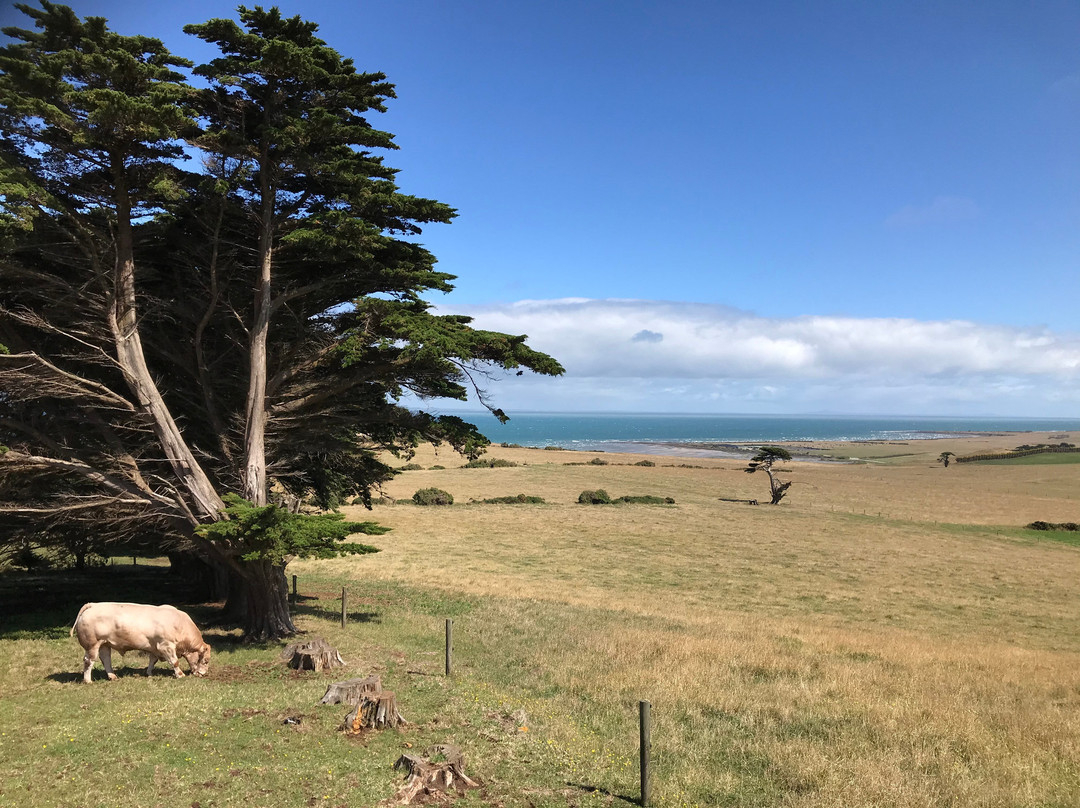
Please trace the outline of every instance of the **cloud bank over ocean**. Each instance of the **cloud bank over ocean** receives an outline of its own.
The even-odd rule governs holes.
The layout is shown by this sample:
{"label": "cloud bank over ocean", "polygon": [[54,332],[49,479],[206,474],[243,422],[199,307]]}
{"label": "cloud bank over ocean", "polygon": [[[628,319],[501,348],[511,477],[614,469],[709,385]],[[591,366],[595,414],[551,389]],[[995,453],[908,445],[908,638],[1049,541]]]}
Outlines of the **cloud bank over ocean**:
{"label": "cloud bank over ocean", "polygon": [[1080,411],[1080,333],[1055,333],[1043,328],[1016,328],[956,320],[943,321],[835,316],[771,318],[719,305],[641,300],[575,299],[529,300],[500,305],[442,306],[439,312],[471,315],[478,327],[529,336],[530,345],[557,357],[568,372],[558,380],[525,377],[491,386],[501,405],[531,409],[581,411],[606,409],[662,411],[803,413],[821,410],[889,414],[1005,414],[1017,416],[1071,416]]}

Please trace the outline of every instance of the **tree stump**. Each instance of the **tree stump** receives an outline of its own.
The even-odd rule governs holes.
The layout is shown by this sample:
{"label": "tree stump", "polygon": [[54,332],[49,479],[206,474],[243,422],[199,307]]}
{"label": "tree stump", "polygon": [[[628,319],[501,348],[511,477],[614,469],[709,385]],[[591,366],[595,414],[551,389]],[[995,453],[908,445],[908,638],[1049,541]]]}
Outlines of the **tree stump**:
{"label": "tree stump", "polygon": [[376,695],[382,692],[381,678],[376,674],[363,678],[358,678],[337,682],[330,684],[320,702],[322,704],[337,704],[341,703],[353,705],[358,705],[363,695]]}
{"label": "tree stump", "polygon": [[325,639],[318,637],[308,642],[288,645],[281,653],[281,657],[286,660],[290,667],[299,670],[311,670],[317,672],[343,666],[345,663],[338,651],[327,643]]}
{"label": "tree stump", "polygon": [[354,710],[347,715],[342,726],[347,734],[358,734],[364,729],[379,729],[387,727],[399,727],[408,723],[398,710],[395,693],[389,691],[382,691],[378,693],[362,694],[359,701]]}
{"label": "tree stump", "polygon": [[404,753],[394,764],[394,769],[405,769],[406,780],[394,795],[399,804],[414,804],[425,800],[429,797],[456,792],[459,797],[467,790],[479,787],[479,783],[465,775],[463,754],[459,748],[451,745],[439,744],[429,748],[422,757]]}

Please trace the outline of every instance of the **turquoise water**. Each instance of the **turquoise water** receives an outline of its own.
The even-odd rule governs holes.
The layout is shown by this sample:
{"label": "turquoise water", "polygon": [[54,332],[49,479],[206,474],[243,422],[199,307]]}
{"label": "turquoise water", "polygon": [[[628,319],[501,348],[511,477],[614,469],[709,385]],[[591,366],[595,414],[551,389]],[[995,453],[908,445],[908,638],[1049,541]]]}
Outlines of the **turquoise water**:
{"label": "turquoise water", "polygon": [[488,413],[459,413],[477,425],[482,433],[495,443],[507,442],[533,447],[556,445],[571,449],[618,451],[655,450],[654,444],[718,442],[722,443],[817,440],[877,440],[904,441],[940,437],[964,432],[1080,431],[1080,419],[1042,418],[883,417],[647,414],[511,413],[511,420],[502,426]]}

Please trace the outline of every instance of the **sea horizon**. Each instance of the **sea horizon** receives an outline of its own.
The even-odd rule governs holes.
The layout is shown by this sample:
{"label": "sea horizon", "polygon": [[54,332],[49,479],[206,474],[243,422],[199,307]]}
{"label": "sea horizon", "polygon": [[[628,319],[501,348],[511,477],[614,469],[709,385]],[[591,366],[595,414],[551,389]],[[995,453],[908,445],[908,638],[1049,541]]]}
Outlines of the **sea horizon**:
{"label": "sea horizon", "polygon": [[[1068,432],[1080,430],[1080,418],[989,416],[911,416],[853,415],[824,413],[795,415],[736,413],[732,414],[621,412],[514,412],[504,425],[486,411],[443,411],[472,421],[493,444],[507,443],[530,447],[560,446],[567,449],[615,452],[698,454],[709,449],[693,444],[755,444],[798,441],[911,441],[981,433]],[[715,453],[728,454],[720,446]]]}

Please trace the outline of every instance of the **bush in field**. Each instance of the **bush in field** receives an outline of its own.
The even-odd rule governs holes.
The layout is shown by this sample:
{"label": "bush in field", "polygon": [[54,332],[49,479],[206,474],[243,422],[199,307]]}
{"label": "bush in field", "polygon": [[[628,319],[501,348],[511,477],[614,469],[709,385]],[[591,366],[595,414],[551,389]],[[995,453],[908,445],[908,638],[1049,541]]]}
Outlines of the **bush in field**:
{"label": "bush in field", "polygon": [[623,496],[614,500],[614,504],[649,504],[654,505],[675,504],[674,498],[670,497],[662,497],[651,495],[643,495],[641,496]]}
{"label": "bush in field", "polygon": [[418,489],[414,494],[411,501],[417,505],[427,506],[444,505],[452,505],[454,500],[451,494],[441,489],[435,488]]}
{"label": "bush in field", "polygon": [[440,465],[434,465],[430,467],[430,470],[444,470],[445,468],[444,466]]}
{"label": "bush in field", "polygon": [[511,448],[518,449],[523,448],[522,445],[515,443],[510,443],[504,442],[499,445],[503,448]]}
{"label": "bush in field", "polygon": [[633,465],[637,466],[648,467],[653,467],[657,464],[650,460],[640,460]]}
{"label": "bush in field", "polygon": [[520,465],[517,462],[503,459],[493,458],[488,459],[478,458],[463,465],[462,468],[493,468],[516,467]]}
{"label": "bush in field", "polygon": [[1027,529],[1043,531],[1066,531],[1075,532],[1080,531],[1080,524],[1072,522],[1058,523],[1051,523],[1039,520],[1026,525]]}
{"label": "bush in field", "polygon": [[415,463],[408,463],[399,468],[398,471],[406,471],[423,470],[423,466],[419,464]]}
{"label": "bush in field", "polygon": [[511,496],[498,497],[481,500],[482,504],[545,504],[545,500],[541,497],[535,496],[529,496],[522,494]]}
{"label": "bush in field", "polygon": [[608,461],[600,458],[594,458],[587,462],[590,465],[601,466],[605,466],[609,464]]}
{"label": "bush in field", "polygon": [[543,447],[543,449],[549,451],[565,451],[564,447],[553,445]]}
{"label": "bush in field", "polygon": [[602,489],[596,490],[585,490],[581,492],[577,500],[579,504],[611,504],[612,500],[608,493]]}

